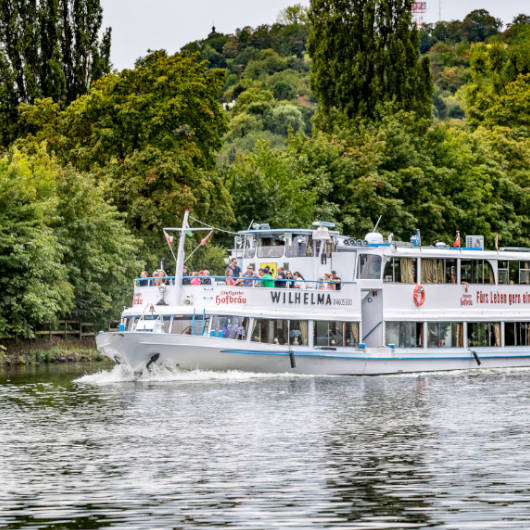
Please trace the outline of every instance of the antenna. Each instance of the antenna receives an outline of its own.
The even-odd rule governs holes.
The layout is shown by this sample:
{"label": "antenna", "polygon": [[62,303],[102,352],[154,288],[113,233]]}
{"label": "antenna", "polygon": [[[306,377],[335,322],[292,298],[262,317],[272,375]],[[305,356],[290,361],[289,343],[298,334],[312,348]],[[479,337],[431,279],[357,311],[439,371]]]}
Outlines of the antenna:
{"label": "antenna", "polygon": [[380,215],[375,225],[374,226],[373,232],[377,232],[376,231],[381,219],[382,219],[382,215]]}

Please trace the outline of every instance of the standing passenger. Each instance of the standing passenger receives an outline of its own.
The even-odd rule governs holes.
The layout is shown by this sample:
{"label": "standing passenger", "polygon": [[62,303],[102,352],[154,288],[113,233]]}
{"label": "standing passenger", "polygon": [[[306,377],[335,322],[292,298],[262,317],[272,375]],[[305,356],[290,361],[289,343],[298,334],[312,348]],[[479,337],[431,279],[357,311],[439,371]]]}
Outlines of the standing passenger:
{"label": "standing passenger", "polygon": [[264,271],[264,275],[262,277],[262,285],[265,287],[273,287],[275,286],[275,282],[273,277],[270,273],[270,271],[269,267],[266,267],[262,270]]}
{"label": "standing passenger", "polygon": [[305,289],[306,287],[304,279],[301,274],[297,271],[293,274],[293,278],[295,279],[294,285],[293,283],[294,288]]}
{"label": "standing passenger", "polygon": [[203,278],[201,278],[201,283],[204,285],[211,285],[211,282],[210,273],[208,270],[204,270],[200,272],[204,273],[203,274]]}
{"label": "standing passenger", "polygon": [[183,268],[183,273],[182,285],[190,285],[190,278],[185,276],[188,276],[188,271],[187,266],[184,265]]}
{"label": "standing passenger", "polygon": [[337,290],[341,290],[341,278],[337,276],[337,272],[334,270],[332,271],[331,272],[331,280],[334,286],[334,289]]}
{"label": "standing passenger", "polygon": [[286,273],[284,272],[284,268],[280,266],[279,268],[278,266],[277,273],[275,283],[274,282],[275,287],[280,288],[285,288],[286,284],[285,280],[286,278]]}
{"label": "standing passenger", "polygon": [[241,268],[238,265],[237,260],[236,258],[232,258],[232,259],[228,268],[232,269],[233,277],[239,277],[239,273],[241,272]]}
{"label": "standing passenger", "polygon": [[250,264],[247,268],[246,273],[243,278],[244,278],[243,286],[247,287],[251,287],[255,285],[255,279],[257,278],[255,274],[254,275],[254,270],[252,266]]}

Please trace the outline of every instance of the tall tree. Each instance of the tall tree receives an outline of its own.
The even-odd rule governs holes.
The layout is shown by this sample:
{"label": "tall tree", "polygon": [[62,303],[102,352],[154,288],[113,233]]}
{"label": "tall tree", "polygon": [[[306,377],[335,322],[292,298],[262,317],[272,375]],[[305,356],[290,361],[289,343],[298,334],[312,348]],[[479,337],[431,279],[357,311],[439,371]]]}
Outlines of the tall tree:
{"label": "tall tree", "polygon": [[99,0],[0,0],[0,92],[2,96],[0,107],[0,143],[6,145],[15,138],[17,130],[17,107],[21,102],[32,103],[36,98],[49,97],[64,106],[88,91],[92,81],[99,78],[110,71],[110,52],[111,32],[108,27],[101,36],[102,10]]}
{"label": "tall tree", "polygon": [[431,115],[432,81],[428,57],[419,58],[419,35],[411,19],[411,0],[312,0],[309,15],[312,27],[308,47],[312,60],[311,86],[318,97],[324,114],[337,110],[349,117],[360,116],[374,117],[378,103],[393,100],[399,108],[416,111],[421,115]]}

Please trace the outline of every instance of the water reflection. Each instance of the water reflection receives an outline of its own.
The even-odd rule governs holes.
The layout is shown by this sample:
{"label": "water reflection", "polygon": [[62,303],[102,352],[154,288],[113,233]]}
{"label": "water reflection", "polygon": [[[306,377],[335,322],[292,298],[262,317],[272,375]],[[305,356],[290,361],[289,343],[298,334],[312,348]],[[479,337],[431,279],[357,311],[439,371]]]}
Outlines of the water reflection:
{"label": "water reflection", "polygon": [[322,378],[233,373],[155,374],[142,381],[133,381],[118,369],[84,377],[61,366],[56,370],[0,374],[0,526],[10,528],[59,526],[64,528],[129,527],[235,526],[263,528],[295,526],[375,528],[394,527],[446,527],[497,528],[501,525],[524,528],[530,514],[529,405],[530,371],[363,378]]}

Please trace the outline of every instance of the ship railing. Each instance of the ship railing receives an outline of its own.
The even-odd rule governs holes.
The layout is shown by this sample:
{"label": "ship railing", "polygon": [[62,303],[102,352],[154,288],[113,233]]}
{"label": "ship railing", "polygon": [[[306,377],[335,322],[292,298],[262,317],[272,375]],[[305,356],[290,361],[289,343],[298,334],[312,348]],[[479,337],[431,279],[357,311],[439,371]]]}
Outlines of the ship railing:
{"label": "ship railing", "polygon": [[[241,277],[210,275],[211,276],[183,276],[183,285],[190,286],[199,286],[212,285],[230,287],[230,286],[241,287],[255,287],[264,288],[263,281],[272,281],[276,284],[272,288],[278,288],[278,283],[283,283],[282,287],[287,287],[288,284],[300,283],[304,284],[306,289],[321,289],[326,285],[332,285],[336,284],[345,285],[352,285],[358,283],[354,281],[343,281],[337,282],[321,280],[279,279],[273,278],[267,278],[264,280],[261,278]],[[157,277],[137,278],[133,280],[135,287],[157,287],[161,285],[175,285],[175,276],[166,276],[164,277]],[[239,282],[236,286],[225,283],[227,279],[231,279],[235,282]],[[190,281],[199,279],[201,283],[192,283]],[[209,280],[207,284],[204,280]]]}

